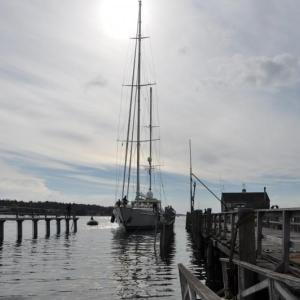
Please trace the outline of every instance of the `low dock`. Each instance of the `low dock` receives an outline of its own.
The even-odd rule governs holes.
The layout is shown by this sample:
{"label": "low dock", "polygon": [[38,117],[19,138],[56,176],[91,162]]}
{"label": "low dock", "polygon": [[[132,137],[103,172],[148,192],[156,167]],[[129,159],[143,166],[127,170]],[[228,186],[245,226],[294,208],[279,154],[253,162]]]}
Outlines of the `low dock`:
{"label": "low dock", "polygon": [[14,217],[8,216],[0,217],[0,245],[4,240],[5,235],[4,231],[5,227],[5,222],[16,222],[16,231],[17,241],[21,241],[23,233],[23,221],[32,221],[32,238],[35,239],[38,237],[38,225],[41,221],[45,221],[45,227],[46,237],[50,237],[50,222],[55,220],[56,224],[56,233],[58,236],[61,232],[61,221],[65,221],[65,234],[70,234],[70,221],[72,222],[73,228],[73,233],[77,232],[77,222],[79,218],[75,216],[46,216],[36,215],[32,214],[31,216],[21,216],[17,215]]}
{"label": "low dock", "polygon": [[[181,285],[187,292],[183,295],[183,299],[197,299],[196,294],[202,299],[217,299],[221,296],[227,299],[261,299],[265,298],[272,299],[300,299],[300,208],[274,209],[262,209],[240,208],[233,211],[212,214],[211,209],[202,210],[195,210],[187,214],[186,221],[186,229],[190,232],[195,245],[206,259],[207,279],[206,285],[211,289],[209,293],[203,292],[202,283],[198,282],[197,290],[195,287],[196,282],[182,265],[179,266]],[[197,293],[201,290],[201,294]]]}

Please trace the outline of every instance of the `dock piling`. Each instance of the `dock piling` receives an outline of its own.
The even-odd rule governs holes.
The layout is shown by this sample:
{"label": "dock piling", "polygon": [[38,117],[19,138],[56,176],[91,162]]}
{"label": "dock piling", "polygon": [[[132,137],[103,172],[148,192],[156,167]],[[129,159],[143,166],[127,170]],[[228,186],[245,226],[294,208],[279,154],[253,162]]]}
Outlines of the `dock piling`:
{"label": "dock piling", "polygon": [[49,218],[45,218],[46,226],[46,237],[49,237],[50,235],[50,223],[51,219]]}
{"label": "dock piling", "polygon": [[33,229],[32,227],[33,231],[33,239],[36,239],[38,236],[38,219],[32,219],[32,223]]}
{"label": "dock piling", "polygon": [[70,219],[68,218],[66,218],[65,221],[66,226],[66,230],[65,233],[68,234],[69,234],[70,230],[70,226],[69,228],[70,222],[69,223]]}
{"label": "dock piling", "polygon": [[4,239],[4,224],[5,220],[0,220],[0,243],[2,243]]}
{"label": "dock piling", "polygon": [[56,234],[59,235],[61,231],[61,219],[60,218],[56,218]]}
{"label": "dock piling", "polygon": [[77,231],[77,224],[78,218],[74,217],[73,220],[73,225],[74,227],[73,230],[75,234]]}
{"label": "dock piling", "polygon": [[16,228],[17,242],[21,242],[23,235],[23,221],[32,221],[32,238],[37,240],[38,234],[38,221],[45,221],[45,236],[47,239],[50,235],[50,231],[51,227],[50,224],[52,220],[56,220],[56,231],[59,236],[61,229],[61,220],[65,219],[66,223],[66,234],[69,234],[70,230],[70,220],[73,220],[73,230],[75,234],[78,228],[77,223],[79,218],[74,215],[72,218],[65,216],[51,215],[46,215],[42,216],[39,214],[33,214],[32,212],[31,216],[21,215],[14,217],[8,216],[0,218],[0,245],[4,239],[4,223],[7,221],[11,221],[16,222]]}
{"label": "dock piling", "polygon": [[[239,233],[239,259],[242,261],[256,265],[255,234],[255,218],[253,209],[244,208],[240,208],[238,211]],[[254,273],[243,268],[238,268],[239,284],[239,291],[240,293],[247,288],[253,285],[255,280]],[[249,296],[249,299],[253,299],[253,296]]]}
{"label": "dock piling", "polygon": [[23,221],[24,220],[20,219],[15,220],[17,221],[17,240],[19,243],[22,239],[22,225]]}

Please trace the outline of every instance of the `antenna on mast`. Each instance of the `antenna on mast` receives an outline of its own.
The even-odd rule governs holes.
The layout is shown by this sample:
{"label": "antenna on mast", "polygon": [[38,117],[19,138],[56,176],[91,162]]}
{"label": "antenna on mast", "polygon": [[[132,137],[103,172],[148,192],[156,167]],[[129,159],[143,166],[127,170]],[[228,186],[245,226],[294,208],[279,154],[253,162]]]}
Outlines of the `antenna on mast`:
{"label": "antenna on mast", "polygon": [[190,208],[192,213],[194,210],[194,201],[193,184],[193,180],[192,163],[192,159],[191,142],[191,138],[189,141],[189,145],[190,161]]}

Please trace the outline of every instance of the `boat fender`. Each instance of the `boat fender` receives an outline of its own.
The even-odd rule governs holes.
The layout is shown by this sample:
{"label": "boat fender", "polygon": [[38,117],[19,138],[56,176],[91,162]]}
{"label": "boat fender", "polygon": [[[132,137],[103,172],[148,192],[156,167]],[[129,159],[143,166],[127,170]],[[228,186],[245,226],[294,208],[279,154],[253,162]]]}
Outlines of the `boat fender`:
{"label": "boat fender", "polygon": [[114,223],[115,219],[115,217],[112,213],[111,217],[111,221],[110,219],[111,223]]}

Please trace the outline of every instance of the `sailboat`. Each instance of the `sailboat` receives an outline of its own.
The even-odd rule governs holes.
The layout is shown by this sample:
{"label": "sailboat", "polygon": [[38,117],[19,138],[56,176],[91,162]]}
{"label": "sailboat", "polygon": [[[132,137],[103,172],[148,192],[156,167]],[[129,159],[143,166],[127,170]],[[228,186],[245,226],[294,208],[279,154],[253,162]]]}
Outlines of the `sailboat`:
{"label": "sailboat", "polygon": [[[111,221],[116,222],[127,230],[145,230],[158,228],[164,223],[169,226],[173,226],[176,214],[175,210],[170,206],[163,209],[160,200],[153,195],[153,191],[152,172],[154,168],[152,160],[152,144],[154,140],[152,136],[153,127],[152,122],[152,87],[153,83],[141,83],[142,66],[141,59],[142,40],[147,37],[142,36],[141,27],[142,22],[141,17],[141,10],[142,2],[139,0],[139,5],[137,29],[136,35],[133,39],[135,40],[135,46],[131,84],[127,85],[130,89],[130,99],[128,121],[126,138],[125,143],[125,148],[122,189],[121,196],[115,205]],[[141,140],[141,109],[141,90],[150,86],[149,112],[149,136],[147,140]],[[146,193],[141,192],[141,188],[145,185],[141,185],[141,143],[149,143],[149,155],[147,159],[148,183],[148,189]],[[132,180],[132,161],[134,161],[133,154],[133,144],[136,144],[136,168],[135,197],[130,203],[128,199],[129,193],[129,187]]]}

